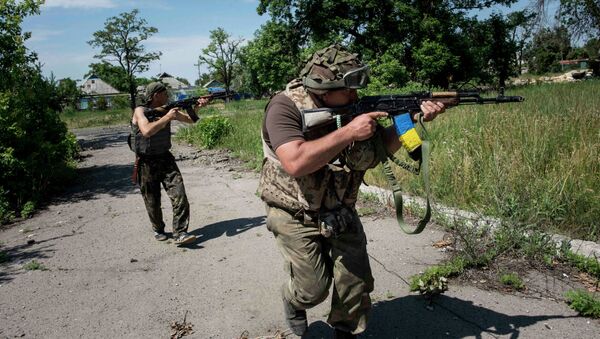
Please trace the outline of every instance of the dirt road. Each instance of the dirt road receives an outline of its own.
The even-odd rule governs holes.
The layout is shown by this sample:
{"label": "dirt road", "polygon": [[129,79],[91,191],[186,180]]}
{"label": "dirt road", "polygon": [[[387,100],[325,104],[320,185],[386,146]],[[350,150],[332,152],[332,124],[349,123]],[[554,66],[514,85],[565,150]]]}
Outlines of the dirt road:
{"label": "dirt road", "polygon": [[[158,242],[154,240],[139,190],[129,182],[133,155],[125,144],[127,129],[123,127],[75,131],[83,149],[77,181],[66,192],[33,217],[0,230],[1,245],[8,261],[0,265],[0,338],[168,338],[171,333],[171,322],[186,319],[194,328],[190,338],[238,338],[244,333],[251,338],[270,335],[284,328],[278,289],[284,280],[283,263],[272,236],[265,228],[264,208],[256,193],[258,174],[243,170],[243,166],[221,152],[198,151],[177,144],[173,150],[183,175],[191,206],[190,232],[200,239],[189,247],[177,247],[171,242]],[[408,293],[407,278],[442,259],[444,254],[430,245],[444,236],[441,231],[431,228],[419,236],[405,236],[391,218],[363,218],[368,236],[372,267],[376,282],[372,320],[363,337],[382,338],[517,338],[595,338],[600,332],[600,321],[576,316],[564,303],[541,297],[528,297],[484,291],[472,286],[451,286],[451,290],[428,307],[421,297]],[[325,321],[329,306],[327,302],[309,311],[309,337],[330,337],[331,331]],[[41,264],[46,270],[27,270],[23,266],[33,260]],[[167,226],[171,218],[169,201],[162,195]],[[541,281],[548,289],[561,288],[558,281]]]}

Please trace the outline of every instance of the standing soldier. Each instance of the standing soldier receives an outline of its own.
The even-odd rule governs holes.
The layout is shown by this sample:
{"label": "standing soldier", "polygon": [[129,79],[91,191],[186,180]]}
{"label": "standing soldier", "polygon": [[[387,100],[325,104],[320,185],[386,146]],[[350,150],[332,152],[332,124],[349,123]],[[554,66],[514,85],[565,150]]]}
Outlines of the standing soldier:
{"label": "standing soldier", "polygon": [[[134,137],[133,148],[136,154],[136,173],[144,201],[155,236],[155,240],[163,241],[167,239],[165,232],[165,224],[162,217],[161,202],[161,185],[163,186],[171,201],[173,212],[173,237],[178,245],[187,244],[195,241],[196,237],[187,233],[189,221],[189,206],[182,177],[174,158],[170,152],[171,144],[171,121],[176,120],[188,123],[193,122],[187,113],[180,112],[177,107],[170,110],[162,117],[149,121],[145,113],[155,108],[165,105],[169,98],[167,89],[161,82],[154,82],[147,85],[144,105],[135,108],[131,123],[132,133]],[[204,106],[208,103],[208,99],[199,99],[195,109]]]}
{"label": "standing soldier", "polygon": [[[358,57],[339,45],[333,45],[315,53],[301,72],[300,77],[290,82],[284,91],[273,97],[266,108],[262,129],[264,157],[259,189],[262,200],[267,204],[267,227],[273,233],[284,260],[289,279],[283,284],[281,291],[287,324],[295,335],[302,336],[308,328],[306,310],[324,301],[333,282],[331,309],[327,321],[335,330],[335,338],[352,338],[366,329],[371,302],[369,294],[373,289],[373,279],[366,249],[366,237],[354,205],[366,170],[379,164],[374,140],[381,137],[389,152],[394,153],[401,145],[393,125],[376,133],[376,119],[387,116],[386,112],[372,112],[360,115],[343,127],[322,130],[313,135],[303,134],[301,110],[324,107],[333,108],[352,104],[358,100],[357,89],[366,86],[368,79],[368,66],[362,64]],[[444,104],[426,101],[421,107],[425,120],[431,120],[444,110]]]}

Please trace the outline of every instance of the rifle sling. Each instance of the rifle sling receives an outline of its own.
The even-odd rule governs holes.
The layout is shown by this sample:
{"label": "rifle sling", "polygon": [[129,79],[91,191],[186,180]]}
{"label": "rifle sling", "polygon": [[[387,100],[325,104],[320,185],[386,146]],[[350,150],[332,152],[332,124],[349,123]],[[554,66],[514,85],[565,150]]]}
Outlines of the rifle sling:
{"label": "rifle sling", "polygon": [[[383,141],[383,136],[381,133],[376,142],[379,156],[383,166],[383,171],[392,189],[393,196],[396,212],[396,217],[399,227],[407,234],[418,234],[422,232],[430,220],[431,216],[430,196],[429,167],[430,144],[426,137],[427,133],[420,117],[419,122],[423,129],[423,133],[421,149],[422,153],[421,159],[419,163],[419,167],[415,167],[407,163],[401,161],[388,152]],[[421,173],[423,184],[426,194],[426,209],[425,214],[414,229],[410,229],[408,225],[404,220],[403,215],[403,203],[402,192],[399,183],[392,170],[391,164],[392,162],[412,173],[417,174]]]}

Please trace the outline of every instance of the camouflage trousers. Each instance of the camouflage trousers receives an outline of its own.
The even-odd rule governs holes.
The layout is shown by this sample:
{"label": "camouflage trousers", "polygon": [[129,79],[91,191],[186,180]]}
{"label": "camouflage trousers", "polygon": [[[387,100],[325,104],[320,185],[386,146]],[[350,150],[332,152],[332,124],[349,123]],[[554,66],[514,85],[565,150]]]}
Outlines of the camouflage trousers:
{"label": "camouflage trousers", "polygon": [[287,211],[273,207],[267,207],[267,228],[274,234],[279,248],[285,260],[285,270],[291,276],[283,288],[284,297],[297,309],[307,309],[315,306],[326,300],[332,281],[333,285],[331,308],[327,322],[338,329],[358,334],[366,329],[371,303],[369,293],[373,291],[373,279],[366,249],[366,236],[358,216],[354,212],[352,226],[339,236],[326,238],[322,236],[316,223],[305,223],[296,219]]}
{"label": "camouflage trousers", "polygon": [[165,155],[149,157],[140,157],[139,164],[139,180],[141,191],[153,230],[157,232],[164,232],[165,228],[161,206],[161,184],[171,201],[173,212],[173,235],[176,236],[181,232],[186,232],[188,228],[190,211],[182,176],[173,156],[170,152]]}

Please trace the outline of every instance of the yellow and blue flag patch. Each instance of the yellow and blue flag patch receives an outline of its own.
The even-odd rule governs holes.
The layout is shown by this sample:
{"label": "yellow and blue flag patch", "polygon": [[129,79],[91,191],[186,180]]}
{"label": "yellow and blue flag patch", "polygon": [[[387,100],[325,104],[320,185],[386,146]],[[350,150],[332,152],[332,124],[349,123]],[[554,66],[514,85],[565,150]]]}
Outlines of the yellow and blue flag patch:
{"label": "yellow and blue flag patch", "polygon": [[403,146],[409,153],[421,146],[422,142],[415,128],[409,113],[394,116],[394,125],[398,136]]}

